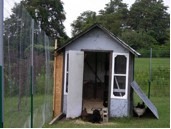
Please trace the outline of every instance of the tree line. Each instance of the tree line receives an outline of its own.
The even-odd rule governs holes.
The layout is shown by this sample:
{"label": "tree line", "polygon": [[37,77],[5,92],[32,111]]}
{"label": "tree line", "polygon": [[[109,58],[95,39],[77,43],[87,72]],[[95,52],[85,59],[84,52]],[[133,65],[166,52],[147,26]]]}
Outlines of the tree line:
{"label": "tree line", "polygon": [[80,14],[75,21],[71,24],[72,28],[72,35],[74,36],[81,32],[88,27],[95,23],[99,23],[101,24],[136,50],[141,52],[144,57],[148,56],[149,51],[150,47],[155,49],[154,56],[159,57],[169,57],[170,55],[170,15],[167,11],[168,6],[164,6],[163,0],[136,0],[128,10],[128,8],[127,4],[122,2],[122,0],[110,0],[110,2],[106,4],[105,8],[101,10],[100,10],[98,14],[95,13],[97,12],[90,11],[86,11]]}
{"label": "tree line", "polygon": [[[121,0],[110,0],[110,2],[106,4],[104,9],[99,10],[98,14],[92,11],[87,11],[83,12],[75,19],[71,25],[72,29],[72,36],[74,36],[81,32],[93,24],[96,23],[102,24],[106,28],[124,41],[137,51],[146,52],[150,47],[156,48],[156,50],[164,51],[168,54],[162,54],[162,56],[165,55],[169,56],[168,51],[170,54],[170,15],[167,11],[168,7],[164,5],[163,0],[136,0],[129,9],[128,5]],[[11,27],[8,26],[4,28],[8,30],[13,27],[13,30],[17,25],[20,17],[16,17],[16,15],[19,11],[20,4],[22,4],[30,14],[46,33],[50,37],[53,39],[58,39],[60,46],[64,44],[69,38],[65,31],[65,27],[63,24],[66,18],[65,14],[64,5],[61,0],[22,0],[21,3],[15,5],[11,12],[13,12],[11,16],[5,20],[6,25],[14,25]],[[14,35],[13,31],[11,31],[11,35]],[[53,41],[51,46],[54,46]]]}

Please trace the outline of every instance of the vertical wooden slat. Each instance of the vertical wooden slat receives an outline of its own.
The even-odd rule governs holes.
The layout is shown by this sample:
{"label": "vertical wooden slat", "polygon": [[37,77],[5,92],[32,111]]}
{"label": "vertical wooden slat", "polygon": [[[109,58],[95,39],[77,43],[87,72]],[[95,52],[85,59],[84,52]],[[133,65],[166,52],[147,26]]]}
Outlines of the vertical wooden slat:
{"label": "vertical wooden slat", "polygon": [[62,80],[63,74],[63,54],[59,54],[61,55],[56,55],[54,61],[54,93],[53,100],[54,98],[53,103],[53,115],[54,117],[58,116],[61,112],[62,108],[61,110],[62,104],[62,82],[63,78]]}
{"label": "vertical wooden slat", "polygon": [[56,77],[56,53],[55,51],[54,60],[54,68],[53,73],[54,81],[53,85],[54,83],[53,90],[53,116],[54,114],[55,105],[54,107],[55,102],[55,91]]}

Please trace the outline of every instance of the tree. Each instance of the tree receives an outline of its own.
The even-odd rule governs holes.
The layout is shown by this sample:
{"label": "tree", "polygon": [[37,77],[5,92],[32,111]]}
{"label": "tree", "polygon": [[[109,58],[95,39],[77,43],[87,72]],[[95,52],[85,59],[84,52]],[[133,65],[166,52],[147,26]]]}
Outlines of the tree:
{"label": "tree", "polygon": [[12,96],[18,94],[18,104],[17,108],[19,112],[21,109],[21,100],[24,95],[26,90],[29,87],[26,83],[27,77],[27,73],[26,69],[29,63],[27,59],[26,60],[27,56],[25,52],[26,48],[30,47],[30,42],[31,40],[29,36],[31,28],[31,19],[26,12],[21,4],[19,3],[20,4],[15,4],[13,8],[12,9],[12,13],[9,18],[5,19],[4,24],[4,49],[5,53],[4,62],[5,68],[4,72],[6,85],[5,90],[6,90],[6,94]]}
{"label": "tree", "polygon": [[127,20],[126,20],[128,16],[128,12],[127,5],[124,3],[122,3],[122,0],[111,0],[106,6],[104,10],[100,10],[99,13],[99,15],[96,15],[96,13],[91,11],[86,11],[81,14],[81,16],[80,16],[71,24],[72,28],[72,33],[73,35],[77,34],[82,31],[86,28],[90,26],[95,23],[99,23],[101,24],[116,35],[121,35],[121,28],[127,26]]}
{"label": "tree", "polygon": [[163,1],[164,0],[136,0],[136,1],[132,6],[130,9],[129,24],[132,28],[134,30],[139,31],[143,31],[147,33],[157,40],[160,44],[162,44],[167,40],[165,36],[167,28],[169,28],[169,15],[166,11],[168,7],[164,6]]}
{"label": "tree", "polygon": [[103,13],[109,14],[113,13],[111,14],[119,14],[123,16],[121,17],[127,17],[128,13],[127,4],[123,3],[122,4],[122,0],[110,0],[110,1],[107,5],[106,3],[106,7],[103,9],[105,9],[104,12],[101,10]]}
{"label": "tree", "polygon": [[72,35],[74,36],[79,33],[81,32],[88,27],[95,23],[96,23],[96,13],[92,11],[86,11],[82,13],[80,14],[82,15],[78,16],[78,17],[71,25],[73,29],[72,30]]}
{"label": "tree", "polygon": [[151,36],[144,32],[138,32],[130,30],[124,30],[126,31],[122,32],[122,40],[126,42],[128,45],[137,50],[139,50],[143,48],[144,49],[148,49],[152,47],[152,46],[157,44],[157,41]]}
{"label": "tree", "polygon": [[[48,45],[45,46],[44,42],[45,38],[45,36],[42,30],[40,27],[36,27],[35,23],[34,30],[34,37],[33,37],[32,36],[32,18],[20,2],[19,4],[15,4],[15,5],[12,9],[12,13],[9,18],[6,18],[4,22],[4,53],[5,51],[4,58],[4,66],[5,68],[4,73],[5,88],[6,94],[4,95],[11,96],[18,96],[18,103],[17,107],[18,111],[22,110],[21,105],[22,107],[22,102],[23,96],[27,96],[29,94],[30,84],[30,77],[29,79],[30,72],[30,68],[32,56],[31,51],[32,53],[32,47],[34,48],[34,53],[33,51],[34,59],[34,78],[36,78],[43,68],[45,63],[45,58],[46,54],[44,54]],[[33,38],[34,41],[34,46],[32,46],[32,39]]]}
{"label": "tree", "polygon": [[103,15],[99,15],[97,18],[98,23],[102,24],[103,26],[113,33],[118,36],[121,35],[121,28],[122,24],[120,18],[120,16],[116,14],[107,14]]}
{"label": "tree", "polygon": [[61,38],[67,39],[68,37],[65,32],[63,23],[66,18],[65,19],[65,14],[63,6],[63,2],[62,4],[61,0],[23,0],[23,3],[30,14],[37,22],[38,23],[40,24],[41,28],[45,31],[47,35],[53,38],[57,38],[57,39],[61,40]]}
{"label": "tree", "polygon": [[[106,6],[105,8],[99,11],[99,15],[92,15],[96,13],[95,12],[89,11],[84,12],[72,23],[73,33],[73,34],[77,34],[82,31],[86,28],[95,23],[99,23],[101,24],[110,31],[123,40],[136,50],[140,50],[144,51],[150,47],[160,48],[162,46],[168,46],[168,42],[170,41],[170,30],[169,25],[170,27],[169,19],[170,15],[166,11],[168,7],[163,5],[163,0],[136,0],[135,2],[130,9],[130,10],[127,9],[127,5],[120,0],[110,0],[110,1]],[[168,56],[168,52],[167,50],[167,54]]]}

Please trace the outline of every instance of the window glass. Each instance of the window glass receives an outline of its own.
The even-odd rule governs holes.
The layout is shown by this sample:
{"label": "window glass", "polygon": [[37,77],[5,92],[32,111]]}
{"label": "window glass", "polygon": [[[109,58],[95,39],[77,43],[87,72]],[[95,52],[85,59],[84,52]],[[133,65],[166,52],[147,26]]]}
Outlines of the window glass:
{"label": "window glass", "polygon": [[68,84],[69,70],[69,53],[67,51],[66,56],[65,62],[66,60],[65,67],[65,86],[64,90],[65,92],[63,93],[68,93]]}
{"label": "window glass", "polygon": [[70,71],[69,70],[69,53],[67,53],[67,61],[66,59],[67,63],[66,61],[67,67],[66,65],[67,69],[66,67],[66,72]]}
{"label": "window glass", "polygon": [[126,86],[125,88],[126,84],[125,85],[126,81],[126,77],[124,76],[114,76],[114,83],[112,84],[114,84],[113,88],[114,86],[113,92],[114,96],[120,96],[121,97],[125,95],[125,90]]}
{"label": "window glass", "polygon": [[117,55],[115,58],[115,63],[114,67],[115,65],[114,69],[114,73],[117,74],[126,74],[126,64],[127,60],[125,56],[123,55]]}
{"label": "window glass", "polygon": [[66,73],[66,93],[68,93],[68,73]]}

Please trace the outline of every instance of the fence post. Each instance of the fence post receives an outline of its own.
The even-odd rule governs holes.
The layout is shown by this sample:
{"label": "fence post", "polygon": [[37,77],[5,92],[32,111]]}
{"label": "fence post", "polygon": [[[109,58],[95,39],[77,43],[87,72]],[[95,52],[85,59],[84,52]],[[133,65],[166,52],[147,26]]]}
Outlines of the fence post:
{"label": "fence post", "polygon": [[31,112],[31,128],[33,128],[33,93],[34,79],[33,80],[34,72],[34,62],[33,61],[34,57],[33,59],[34,53],[34,21],[32,18],[31,27],[31,38],[32,36],[31,43],[32,44],[31,47],[32,45],[31,52],[31,62],[30,77],[30,90],[31,104],[31,108],[30,106],[31,110],[30,108]]}
{"label": "fence post", "polygon": [[152,47],[150,50],[150,56],[149,69],[149,79],[148,83],[149,81],[148,92],[148,97],[150,100],[150,93],[151,91],[150,92],[151,88],[151,83],[152,77],[152,73],[151,68],[152,70],[151,66],[152,68],[151,62],[152,64]]}
{"label": "fence post", "polygon": [[3,9],[4,5],[2,4],[4,4],[3,0],[0,0],[0,128],[3,128],[4,120],[4,80],[3,73],[4,75],[3,70],[4,72],[3,68],[4,70],[3,65],[3,11],[4,7]]}

